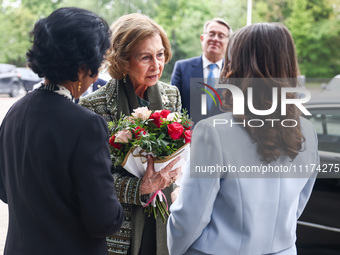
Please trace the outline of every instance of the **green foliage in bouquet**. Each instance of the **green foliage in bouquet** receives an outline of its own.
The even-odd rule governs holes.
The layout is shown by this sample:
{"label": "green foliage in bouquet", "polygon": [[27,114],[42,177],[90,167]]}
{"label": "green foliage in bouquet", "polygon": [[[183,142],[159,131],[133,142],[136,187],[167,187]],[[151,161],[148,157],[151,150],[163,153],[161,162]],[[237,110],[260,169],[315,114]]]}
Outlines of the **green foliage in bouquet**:
{"label": "green foliage in bouquet", "polygon": [[153,112],[144,107],[136,108],[131,116],[125,116],[114,122],[109,122],[110,138],[110,151],[112,162],[115,167],[121,165],[130,149],[138,146],[145,150],[148,153],[152,153],[155,158],[158,159],[171,155],[180,148],[191,140],[191,131],[192,123],[185,111],[182,113],[172,113],[168,110],[156,111]]}
{"label": "green foliage in bouquet", "polygon": [[[156,111],[151,111],[146,107],[141,107],[134,110],[131,116],[123,116],[118,120],[114,122],[109,122],[108,126],[110,131],[110,153],[112,162],[115,167],[123,165],[131,154],[129,152],[135,148],[140,147],[142,151],[153,155],[155,162],[160,159],[170,156],[186,144],[191,142],[191,129],[193,122],[189,119],[186,110],[181,113],[172,113],[168,110]],[[169,215],[168,208],[164,194],[159,190],[153,193],[144,210],[150,217],[152,213],[155,218],[160,217],[165,223]],[[160,200],[160,197],[165,198]]]}

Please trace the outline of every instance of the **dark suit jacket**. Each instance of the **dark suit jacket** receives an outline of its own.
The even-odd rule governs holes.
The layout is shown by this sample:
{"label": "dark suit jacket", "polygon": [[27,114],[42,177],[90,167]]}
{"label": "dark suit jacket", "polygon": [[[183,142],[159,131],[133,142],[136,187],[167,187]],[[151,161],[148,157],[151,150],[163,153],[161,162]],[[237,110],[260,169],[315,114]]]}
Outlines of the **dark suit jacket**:
{"label": "dark suit jacket", "polygon": [[106,85],[107,81],[104,80],[100,78],[98,78],[96,82],[93,83],[93,92],[100,88],[101,87],[105,85]]}
{"label": "dark suit jacket", "polygon": [[[204,86],[198,82],[204,83],[203,74],[203,65],[202,56],[176,61],[174,68],[171,78],[171,84],[177,86],[180,92],[182,101],[182,108],[188,110],[189,115],[195,123],[199,120],[208,117],[218,114],[222,112],[219,107],[220,103],[216,106],[214,105],[208,114],[203,116],[201,114],[201,95],[206,93],[199,88],[204,88]],[[190,83],[190,78],[194,78],[191,84]]]}
{"label": "dark suit jacket", "polygon": [[4,255],[40,255],[108,254],[105,236],[114,233],[121,225],[123,217],[123,210],[115,195],[113,178],[110,172],[111,163],[108,146],[108,132],[105,120],[100,116],[71,102],[67,98],[49,91],[34,90],[16,103],[8,112],[0,129],[0,198],[9,205],[9,226]]}

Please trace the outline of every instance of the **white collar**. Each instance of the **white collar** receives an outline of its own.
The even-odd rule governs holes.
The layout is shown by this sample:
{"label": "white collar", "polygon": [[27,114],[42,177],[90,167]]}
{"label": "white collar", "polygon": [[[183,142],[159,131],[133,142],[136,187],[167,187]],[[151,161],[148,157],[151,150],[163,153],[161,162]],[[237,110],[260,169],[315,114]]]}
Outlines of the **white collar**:
{"label": "white collar", "polygon": [[216,64],[218,67],[220,71],[222,69],[223,59],[220,60],[214,63],[207,59],[203,53],[202,58],[203,69],[208,67],[211,64]]}
{"label": "white collar", "polygon": [[57,94],[61,95],[74,102],[74,98],[70,91],[65,87],[61,85],[51,84],[47,84],[41,83],[41,85],[38,89],[51,91]]}

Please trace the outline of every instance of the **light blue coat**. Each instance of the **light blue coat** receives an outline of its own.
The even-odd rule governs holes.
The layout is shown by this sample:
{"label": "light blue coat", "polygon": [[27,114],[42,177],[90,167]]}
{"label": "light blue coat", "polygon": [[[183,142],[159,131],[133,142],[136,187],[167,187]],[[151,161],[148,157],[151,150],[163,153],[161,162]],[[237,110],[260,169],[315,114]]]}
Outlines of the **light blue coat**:
{"label": "light blue coat", "polygon": [[[304,150],[291,162],[290,158],[282,155],[277,161],[269,163],[274,167],[280,167],[284,166],[286,170],[299,169],[299,166],[308,166],[307,172],[304,168],[304,175],[295,175],[290,178],[280,172],[278,178],[264,178],[261,173],[248,178],[250,174],[230,173],[226,174],[227,178],[221,178],[220,174],[201,173],[194,175],[197,166],[209,165],[234,166],[239,170],[244,166],[262,166],[267,165],[260,161],[256,149],[257,145],[253,143],[245,129],[240,125],[230,126],[231,113],[225,113],[202,121],[198,123],[194,130],[191,151],[191,177],[189,168],[184,174],[179,197],[170,209],[171,213],[167,227],[169,252],[173,255],[189,254],[244,255],[276,254],[285,255],[296,254],[295,242],[297,220],[301,214],[310,196],[315,180],[316,172],[312,172],[313,164],[319,164],[316,133],[310,122],[301,117],[301,125],[306,141],[303,145]],[[229,124],[213,126],[213,119],[229,119]]]}

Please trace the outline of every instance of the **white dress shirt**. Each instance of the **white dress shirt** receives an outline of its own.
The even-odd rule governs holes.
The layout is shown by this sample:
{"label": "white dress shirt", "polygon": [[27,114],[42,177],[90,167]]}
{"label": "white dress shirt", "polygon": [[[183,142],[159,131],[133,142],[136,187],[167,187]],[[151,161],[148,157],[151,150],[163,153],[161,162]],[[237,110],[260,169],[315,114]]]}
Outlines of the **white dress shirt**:
{"label": "white dress shirt", "polygon": [[[205,79],[207,79],[210,69],[209,70],[209,65],[214,63],[210,61],[203,55],[202,54],[203,74]],[[222,68],[223,62],[223,58],[215,63],[217,66],[218,67],[213,70],[214,76],[214,77],[219,79]]]}

